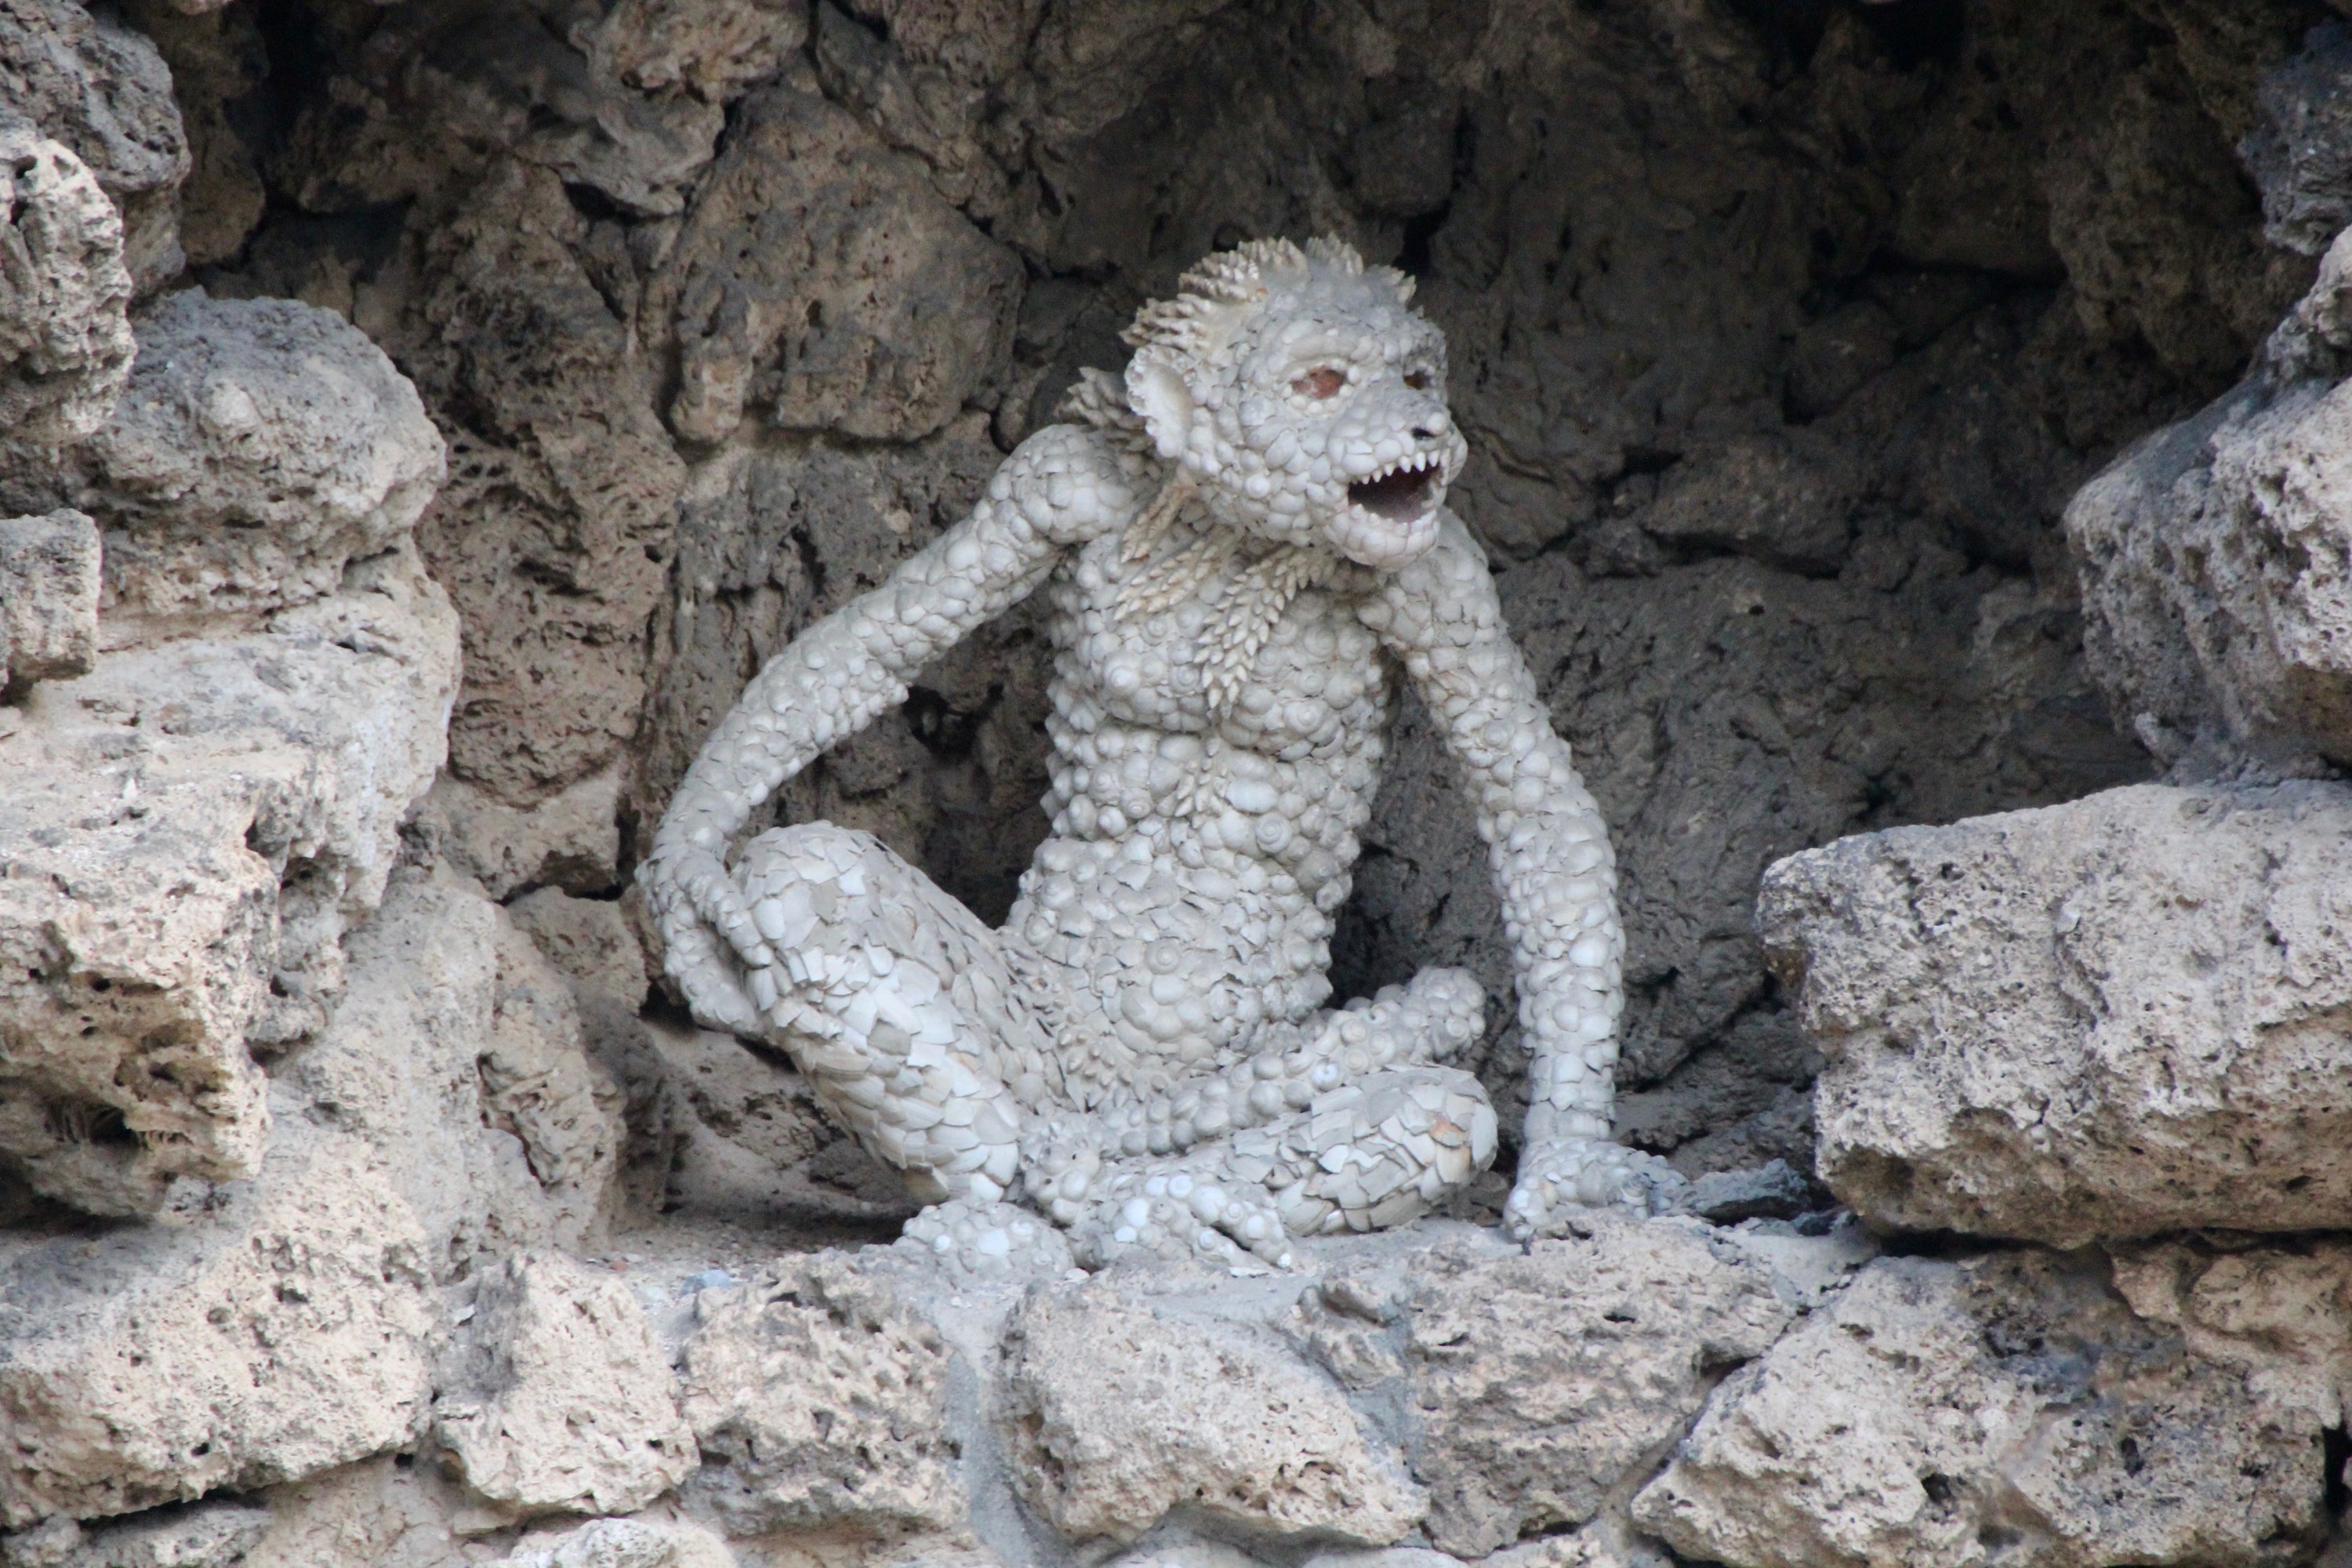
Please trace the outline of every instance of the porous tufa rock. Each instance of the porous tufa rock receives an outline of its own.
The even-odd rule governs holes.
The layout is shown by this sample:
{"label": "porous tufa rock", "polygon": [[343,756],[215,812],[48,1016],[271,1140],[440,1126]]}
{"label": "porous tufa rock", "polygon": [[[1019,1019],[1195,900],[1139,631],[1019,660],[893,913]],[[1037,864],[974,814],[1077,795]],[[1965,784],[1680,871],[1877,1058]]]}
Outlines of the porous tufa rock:
{"label": "porous tufa rock", "polygon": [[456,1471],[476,1493],[524,1512],[623,1513],[643,1507],[679,1483],[698,1463],[696,1442],[678,1413],[675,1377],[643,1311],[625,1281],[552,1251],[513,1255],[483,1269],[474,1280],[473,1312],[436,1397],[434,1433]]}
{"label": "porous tufa rock", "polygon": [[39,1192],[97,1214],[126,1215],[153,1209],[174,1175],[232,1179],[253,1172],[269,1125],[255,1049],[282,1048],[318,1031],[343,984],[341,932],[381,900],[397,847],[399,823],[443,759],[443,728],[457,678],[457,629],[446,601],[407,553],[389,552],[350,574],[345,593],[281,614],[269,629],[110,653],[89,676],[37,686],[0,742],[0,835],[10,869],[0,883],[0,1152]]}
{"label": "porous tufa rock", "polygon": [[1892,1562],[1934,1568],[1982,1562],[1988,1541],[2035,1568],[2087,1568],[2117,1562],[2240,1568],[2300,1558],[2324,1528],[2322,1438],[2305,1402],[2269,1398],[2239,1371],[2186,1355],[2177,1332],[2137,1318],[2109,1286],[2099,1261],[2023,1249],[1959,1262],[1892,1258],[1871,1263],[1843,1295],[1726,1382],[1663,1473],[1633,1500],[1633,1521],[1685,1556],[1746,1568],[1861,1568]]}
{"label": "porous tufa rock", "polygon": [[1480,1558],[1535,1532],[1588,1524],[1622,1488],[1640,1478],[1699,1411],[1726,1367],[1763,1354],[1797,1317],[1801,1299],[1765,1258],[1723,1244],[1691,1221],[1637,1221],[1605,1213],[1580,1216],[1576,1236],[1538,1241],[1524,1256],[1484,1239],[1454,1241],[1328,1271],[1302,1317],[1309,1351],[1367,1403],[1411,1410],[1409,1460],[1431,1497],[1425,1532],[1437,1547],[1460,1558]]}
{"label": "porous tufa rock", "polygon": [[98,532],[91,520],[79,512],[63,510],[42,516],[0,519],[0,687],[89,674],[97,655],[101,552]]}
{"label": "porous tufa rock", "polygon": [[303,1052],[277,1069],[279,1081],[310,1104],[331,1108],[336,1123],[386,1151],[393,1182],[431,1238],[430,1266],[436,1280],[463,1277],[511,1251],[584,1246],[606,1226],[624,1137],[621,1089],[592,1054],[569,986],[497,906],[467,886],[404,868],[393,879],[380,910],[347,940],[348,991],[331,1023]]}
{"label": "porous tufa rock", "polygon": [[1360,1419],[1336,1382],[1296,1358],[1279,1340],[1248,1325],[1168,1318],[1107,1281],[1037,1289],[1025,1299],[1008,1327],[1003,1422],[1013,1484],[1030,1507],[1072,1541],[1138,1541],[1177,1507],[1227,1531],[1296,1544],[1321,1539],[1383,1546],[1407,1535],[1428,1511],[1428,1496],[1405,1471],[1400,1454]]}
{"label": "porous tufa rock", "polygon": [[272,1523],[269,1510],[232,1503],[215,1503],[194,1507],[170,1507],[116,1523],[86,1529],[72,1519],[60,1515],[0,1542],[0,1562],[7,1568],[233,1568]]}
{"label": "porous tufa rock", "polygon": [[445,476],[444,445],[411,384],[365,336],[337,315],[288,300],[214,300],[190,289],[171,296],[137,318],[138,361],[111,417],[74,458],[70,500],[98,517],[107,531],[109,609],[154,616],[266,611],[336,592],[348,564],[403,542]]}
{"label": "porous tufa rock", "polygon": [[445,772],[436,781],[418,810],[417,831],[446,864],[480,882],[491,897],[503,900],[543,886],[586,893],[609,889],[619,877],[620,837],[617,816],[621,783],[618,768],[593,773],[526,807],[508,804],[492,792]]}
{"label": "porous tufa rock", "polygon": [[0,123],[0,489],[14,490],[22,476],[57,448],[87,437],[103,423],[131,371],[134,347],[128,314],[132,282],[122,260],[121,221],[95,177],[69,148],[17,125]]}
{"label": "porous tufa rock", "polygon": [[0,1240],[0,1426],[16,1439],[0,1451],[0,1526],[20,1528],[58,1513],[86,1519],[290,1479],[415,1442],[433,1393],[427,1338],[435,1317],[426,1234],[394,1187],[383,1155],[365,1142],[293,1116],[284,1118],[254,1179],[220,1188],[152,1224],[84,1235],[11,1235]]}
{"label": "porous tufa rock", "polygon": [[142,296],[171,281],[185,266],[178,237],[178,192],[192,162],[168,68],[152,41],[111,14],[95,14],[70,0],[12,0],[0,9],[0,136],[26,125],[71,149],[121,215],[117,240],[129,273]]}
{"label": "porous tufa rock", "polygon": [[1826,1061],[1817,1088],[1818,1170],[1831,1189],[1877,1225],[2041,1240],[2059,1247],[2182,1229],[2296,1230],[2335,1226],[2352,1200],[2352,1101],[2337,1071],[2352,974],[2340,934],[2352,918],[2352,789],[2310,781],[2263,788],[2132,786],[2059,806],[1853,837],[1780,862],[1767,877],[1758,918],[1769,951],[1797,993],[1799,1017]]}
{"label": "porous tufa rock", "polygon": [[2203,746],[2214,753],[2205,771],[2251,753],[2277,768],[2307,771],[2313,754],[2339,764],[2352,759],[2352,386],[2343,379],[2352,342],[2344,306],[2352,284],[2352,229],[2328,247],[2314,288],[2273,335],[2253,377],[2196,416],[2142,438],[2074,497],[2063,520],[2082,583],[2086,660],[2118,721],[2168,765]]}
{"label": "porous tufa rock", "polygon": [[499,1568],[736,1568],[738,1559],[719,1535],[702,1525],[688,1521],[603,1519],[553,1535],[527,1538],[509,1555],[499,1560]]}
{"label": "porous tufa rock", "polygon": [[685,1489],[689,1501],[738,1534],[824,1528],[883,1539],[957,1525],[967,1507],[946,1426],[949,1352],[936,1331],[901,1301],[888,1280],[830,1252],[791,1263],[769,1279],[698,1294],[696,1329],[682,1351],[683,1407],[705,1461]]}
{"label": "porous tufa rock", "polygon": [[722,441],[749,414],[774,426],[898,441],[927,435],[945,425],[1006,358],[1024,275],[1018,259],[935,193],[919,160],[886,145],[853,114],[817,93],[785,84],[758,91],[739,109],[740,128],[718,163],[651,293],[649,309],[675,318],[680,346],[679,384],[667,409],[673,430],[698,444]]}
{"label": "porous tufa rock", "polygon": [[645,1000],[649,984],[644,954],[635,928],[615,900],[576,898],[557,888],[542,887],[506,906],[515,923],[530,936],[555,968],[578,985],[606,994],[633,1010]]}

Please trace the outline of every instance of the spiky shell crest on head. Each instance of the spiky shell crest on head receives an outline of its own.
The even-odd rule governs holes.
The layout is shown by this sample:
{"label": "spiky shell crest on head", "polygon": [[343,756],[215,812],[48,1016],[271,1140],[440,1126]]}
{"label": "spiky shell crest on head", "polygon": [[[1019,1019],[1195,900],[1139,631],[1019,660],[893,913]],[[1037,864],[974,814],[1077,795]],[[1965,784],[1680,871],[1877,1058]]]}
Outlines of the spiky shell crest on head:
{"label": "spiky shell crest on head", "polygon": [[1205,258],[1180,276],[1176,295],[1144,304],[1121,336],[1136,352],[1127,372],[1129,407],[1139,416],[1147,412],[1149,393],[1139,381],[1154,374],[1173,373],[1196,393],[1231,367],[1219,363],[1240,328],[1278,290],[1312,287],[1320,275],[1370,279],[1389,288],[1401,306],[1411,303],[1414,280],[1391,267],[1368,269],[1353,247],[1335,237],[1319,237],[1302,247],[1286,238],[1251,240]]}

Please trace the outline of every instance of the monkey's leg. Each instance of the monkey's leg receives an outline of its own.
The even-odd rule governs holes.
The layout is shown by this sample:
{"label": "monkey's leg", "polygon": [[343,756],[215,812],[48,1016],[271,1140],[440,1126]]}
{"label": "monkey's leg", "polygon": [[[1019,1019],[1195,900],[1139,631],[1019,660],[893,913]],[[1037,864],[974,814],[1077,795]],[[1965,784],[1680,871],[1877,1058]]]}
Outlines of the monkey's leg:
{"label": "monkey's leg", "polygon": [[1291,1237],[1389,1227],[1412,1221],[1493,1161],[1497,1122],[1484,1090],[1473,1076],[1454,1068],[1423,1065],[1383,1068],[1312,1098],[1307,1108],[1180,1154],[1107,1167],[1073,1229],[1073,1249],[1081,1261],[1100,1264],[1136,1250],[1173,1257],[1190,1253],[1229,1262],[1236,1243],[1269,1262],[1287,1267]]}
{"label": "monkey's leg", "polygon": [[1024,1184],[1030,1202],[1066,1225],[1087,1210],[1105,1163],[1177,1152],[1241,1131],[1264,1126],[1307,1108],[1317,1096],[1390,1068],[1426,1064],[1450,1057],[1476,1038],[1484,1026],[1484,994],[1466,971],[1433,968],[1419,973],[1409,986],[1387,986],[1375,997],[1269,1031],[1255,1054],[1219,1069],[1187,1079],[1162,1091],[1114,1096],[1086,1112],[1052,1112],[1031,1122],[1023,1145]]}
{"label": "monkey's leg", "polygon": [[960,1196],[988,1203],[1003,1197],[1020,1164],[1019,1140],[1028,1114],[1055,1100],[1061,1079],[1026,982],[1008,967],[995,934],[965,907],[868,834],[818,822],[762,833],[748,846],[734,873],[749,911],[778,958],[779,969],[754,973],[749,985],[776,1042],[809,1077],[820,1104],[877,1157],[900,1171],[911,1194],[928,1203]]}

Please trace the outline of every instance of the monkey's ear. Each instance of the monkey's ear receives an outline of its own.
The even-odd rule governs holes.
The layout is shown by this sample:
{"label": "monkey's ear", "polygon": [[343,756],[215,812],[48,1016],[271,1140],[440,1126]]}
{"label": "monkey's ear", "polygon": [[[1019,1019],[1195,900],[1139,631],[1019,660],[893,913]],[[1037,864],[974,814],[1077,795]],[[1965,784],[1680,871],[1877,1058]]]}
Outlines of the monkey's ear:
{"label": "monkey's ear", "polygon": [[1180,371],[1159,355],[1147,351],[1134,355],[1125,374],[1130,406],[1142,418],[1159,456],[1166,461],[1180,460],[1186,448],[1194,400]]}

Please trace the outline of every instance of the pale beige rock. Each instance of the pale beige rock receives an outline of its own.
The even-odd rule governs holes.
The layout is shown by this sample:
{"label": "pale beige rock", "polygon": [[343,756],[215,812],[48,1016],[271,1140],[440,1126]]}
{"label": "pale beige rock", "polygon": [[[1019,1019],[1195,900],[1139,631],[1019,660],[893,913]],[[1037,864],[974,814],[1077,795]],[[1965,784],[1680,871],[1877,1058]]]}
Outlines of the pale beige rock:
{"label": "pale beige rock", "polygon": [[947,1430],[948,1352],[936,1331],[896,1298],[887,1279],[864,1274],[839,1254],[826,1253],[793,1262],[765,1281],[702,1293],[696,1301],[699,1324],[683,1350],[684,1412],[700,1447],[704,1466],[686,1485],[688,1500],[738,1534],[828,1527],[876,1537],[948,1528],[960,1521],[965,1507]]}
{"label": "pale beige rock", "polygon": [[135,1516],[118,1524],[86,1530],[64,1515],[0,1542],[0,1568],[229,1568],[247,1560],[246,1552],[271,1525],[269,1510],[226,1502],[191,1509],[169,1508],[145,1517]]}
{"label": "pale beige rock", "polygon": [[1726,1383],[1664,1474],[1634,1500],[1633,1519],[1685,1556],[1747,1568],[1923,1568],[2000,1560],[2041,1568],[2126,1563],[2221,1568],[2296,1560],[2324,1527],[2321,1436],[2306,1407],[2268,1401],[2236,1370],[2185,1355],[2178,1334],[2136,1318],[2106,1284],[2103,1267],[2028,1249],[1955,1264],[1921,1258],[1883,1259],[1867,1267],[1843,1297]]}
{"label": "pale beige rock", "polygon": [[2352,1196],[2352,1101],[2339,1071],[2352,976],[2341,935],[2352,921],[2352,789],[2310,782],[2257,790],[2135,786],[2059,806],[1852,838],[1781,861],[1766,878],[1759,927],[1797,997],[1800,1019],[1826,1062],[1816,1093],[1820,1174],[1840,1196],[1879,1225],[2037,1239],[2059,1246],[2199,1226],[2287,1231],[2337,1226]]}
{"label": "pale beige rock", "polygon": [[240,1568],[456,1568],[480,1558],[453,1530],[452,1521],[462,1503],[455,1485],[432,1468],[385,1455],[271,1488],[266,1494],[272,1513],[269,1530],[248,1552]]}
{"label": "pale beige rock", "polygon": [[682,1110],[682,1142],[669,1175],[668,1202],[698,1212],[760,1214],[807,1197],[807,1176],[797,1168],[839,1137],[819,1112],[810,1083],[793,1069],[759,1055],[730,1035],[664,1024],[650,1024],[645,1037],[661,1063],[664,1081]]}
{"label": "pale beige rock", "polygon": [[397,1193],[382,1154],[356,1137],[306,1121],[289,1108],[255,1178],[202,1192],[152,1224],[84,1235],[0,1238],[0,1521],[17,1528],[58,1512],[85,1519],[301,1477],[415,1441],[433,1390],[425,1339],[434,1317],[425,1235]]}
{"label": "pale beige rock", "polygon": [[123,257],[142,294],[178,276],[184,265],[178,240],[178,188],[190,169],[190,155],[173,91],[172,76],[152,42],[111,15],[94,15],[71,0],[12,0],[0,9],[0,118],[31,125],[73,150],[121,212]]}
{"label": "pale beige rock", "polygon": [[1428,1510],[1429,1499],[1405,1473],[1398,1453],[1363,1425],[1339,1387],[1271,1336],[1241,1325],[1163,1318],[1110,1281],[1042,1289],[1026,1299],[1007,1329],[1002,1420],[1012,1481],[1029,1505],[1069,1539],[1137,1541],[1174,1509],[1257,1536],[1383,1546],[1408,1534]]}
{"label": "pale beige rock", "polygon": [[398,823],[442,761],[442,731],[456,675],[456,628],[446,601],[406,552],[355,568],[346,593],[278,616],[268,630],[113,652],[85,678],[36,686],[0,742],[0,1150],[41,1192],[96,1213],[122,1214],[152,1208],[172,1175],[233,1178],[252,1172],[268,1125],[250,1046],[283,1046],[318,1030],[342,985],[341,931],[380,900],[397,846]]}
{"label": "pale beige rock", "polygon": [[[1201,1538],[1181,1531],[1156,1532],[1152,1541],[1111,1559],[1111,1568],[1262,1568],[1263,1560],[1224,1542]],[[1376,1557],[1384,1553],[1377,1552],[1334,1553],[1326,1555]]]}
{"label": "pale beige rock", "polygon": [[1386,1391],[1412,1417],[1411,1465],[1431,1493],[1427,1533],[1436,1547],[1465,1559],[1493,1552],[1534,1532],[1591,1521],[1612,1493],[1639,1477],[1682,1432],[1727,1368],[1765,1352],[1797,1314],[1769,1266],[1689,1221],[1641,1222],[1600,1213],[1580,1220],[1580,1236],[1536,1243],[1526,1255],[1460,1241],[1326,1277],[1307,1321],[1313,1352],[1352,1388]]}
{"label": "pale beige rock", "polygon": [[444,446],[411,384],[368,339],[337,315],[288,300],[212,300],[194,289],[172,295],[136,319],[139,356],[111,417],[75,457],[68,497],[107,530],[108,611],[162,616],[272,609],[335,593],[350,563],[388,550],[404,538],[445,475]]}
{"label": "pale beige rock", "polygon": [[[8,447],[37,450],[81,439],[102,425],[131,370],[135,347],[127,314],[132,283],[123,262],[121,220],[89,169],[66,146],[16,125],[0,124],[0,431],[8,432]],[[0,452],[0,479],[29,454]]]}
{"label": "pale beige rock", "polygon": [[442,1379],[434,1411],[435,1436],[465,1482],[483,1497],[529,1512],[621,1513],[639,1509],[678,1483],[698,1461],[694,1438],[679,1415],[675,1378],[643,1310],[624,1281],[554,1251],[512,1256],[478,1273],[470,1319]]}
{"label": "pale beige rock", "polygon": [[47,515],[0,520],[0,686],[89,674],[96,657],[100,580],[100,544],[94,523],[79,511],[59,510]]}
{"label": "pale beige rock", "polygon": [[2219,1248],[2202,1242],[2170,1241],[2117,1249],[2113,1258],[2116,1287],[2141,1319],[2178,1331],[2192,1355],[2205,1363],[2242,1373],[2251,1395],[2277,1409],[2300,1410],[2313,1428],[2339,1427],[2352,1405],[2352,1243],[2323,1239],[2283,1247]]}
{"label": "pale beige rock", "polygon": [[684,1521],[608,1519],[595,1521],[557,1536],[528,1538],[501,1562],[503,1568],[735,1568],[738,1560],[721,1537],[702,1525]]}
{"label": "pale beige rock", "polygon": [[[955,1533],[920,1537],[889,1546],[869,1560],[878,1568],[1003,1568],[1006,1558],[981,1543],[968,1531]],[[1216,1562],[1202,1562],[1198,1568],[1222,1568]]]}
{"label": "pale beige rock", "polygon": [[2075,495],[2064,520],[2084,586],[2085,653],[2116,717],[2165,762],[2174,761],[2208,732],[2237,746],[2352,761],[2352,387],[2339,383],[2337,367],[2293,363],[2320,339],[2344,345],[2339,298],[2352,283],[2352,233],[2330,247],[2313,292],[2278,333],[2263,373],[2192,418],[2148,436]]}
{"label": "pale beige rock", "polygon": [[1599,1521],[1571,1533],[1542,1536],[1508,1547],[1477,1561],[1476,1568],[1673,1568],[1674,1560],[1659,1543],[1627,1528],[1621,1515]]}
{"label": "pale beige rock", "polygon": [[508,905],[509,916],[537,944],[553,966],[577,984],[600,991],[634,1008],[644,1000],[649,982],[644,952],[635,929],[615,900],[578,899],[556,888],[545,886]]}
{"label": "pale beige rock", "polygon": [[486,790],[446,773],[436,781],[419,810],[419,828],[452,867],[478,879],[493,898],[503,899],[520,889],[547,885],[582,892],[608,889],[616,879],[620,847],[617,814],[621,785],[618,770],[609,769],[582,780],[527,808],[508,805]]}
{"label": "pale beige rock", "polygon": [[280,1071],[288,1083],[342,1125],[392,1153],[393,1178],[434,1244],[430,1265],[437,1279],[463,1272],[477,1257],[528,1247],[583,1246],[603,1228],[622,1142],[619,1089],[589,1054],[565,984],[497,907],[472,889],[406,870],[395,878],[380,910],[348,941],[350,985],[342,1007],[319,1041]]}
{"label": "pale beige rock", "polygon": [[1304,1568],[1456,1568],[1462,1560],[1449,1554],[1423,1546],[1399,1546],[1383,1548],[1319,1552],[1307,1559]]}

